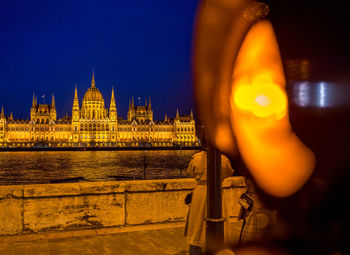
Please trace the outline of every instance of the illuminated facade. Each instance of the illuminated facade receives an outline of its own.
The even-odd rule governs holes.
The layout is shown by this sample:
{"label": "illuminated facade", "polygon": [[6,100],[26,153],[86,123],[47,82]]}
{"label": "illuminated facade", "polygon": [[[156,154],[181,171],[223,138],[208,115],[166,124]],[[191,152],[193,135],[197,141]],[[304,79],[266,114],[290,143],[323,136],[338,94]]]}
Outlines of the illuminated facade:
{"label": "illuminated facade", "polygon": [[52,98],[51,104],[38,104],[35,96],[33,95],[32,107],[30,113],[30,120],[15,120],[12,115],[5,117],[3,107],[0,116],[0,147],[31,147],[35,146],[64,147],[154,147],[195,146],[199,145],[195,130],[195,122],[192,111],[190,115],[186,116],[180,116],[178,110],[175,118],[169,120],[166,115],[164,121],[154,121],[151,100],[145,102],[145,106],[135,106],[133,98],[129,103],[129,109],[125,120],[118,116],[115,100],[114,91],[112,87],[111,100],[109,109],[105,108],[104,98],[95,84],[94,76],[93,74],[91,86],[84,95],[80,108],[77,87],[75,91],[72,110],[72,117],[67,116],[61,119],[57,119],[54,94]]}

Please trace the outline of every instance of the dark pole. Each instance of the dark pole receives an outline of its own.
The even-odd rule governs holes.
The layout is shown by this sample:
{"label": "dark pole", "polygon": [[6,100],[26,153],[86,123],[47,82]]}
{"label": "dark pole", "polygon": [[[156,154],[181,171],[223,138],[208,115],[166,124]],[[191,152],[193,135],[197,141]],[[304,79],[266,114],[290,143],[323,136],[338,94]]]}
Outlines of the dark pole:
{"label": "dark pole", "polygon": [[206,241],[206,254],[209,255],[214,254],[222,248],[224,244],[224,220],[222,217],[222,205],[221,182],[221,152],[211,145],[208,146],[207,161],[207,218]]}

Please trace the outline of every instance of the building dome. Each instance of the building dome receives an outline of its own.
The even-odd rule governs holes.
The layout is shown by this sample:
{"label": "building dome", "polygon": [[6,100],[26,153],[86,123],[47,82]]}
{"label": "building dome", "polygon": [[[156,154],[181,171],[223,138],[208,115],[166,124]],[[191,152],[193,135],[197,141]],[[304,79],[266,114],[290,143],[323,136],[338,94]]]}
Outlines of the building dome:
{"label": "building dome", "polygon": [[83,98],[84,101],[102,101],[104,100],[102,95],[100,91],[96,87],[92,87],[90,88],[89,88],[87,92],[85,94]]}
{"label": "building dome", "polygon": [[103,97],[101,93],[97,87],[96,89],[94,78],[94,73],[93,75],[91,85],[91,86],[85,94],[83,98],[83,101],[104,101]]}

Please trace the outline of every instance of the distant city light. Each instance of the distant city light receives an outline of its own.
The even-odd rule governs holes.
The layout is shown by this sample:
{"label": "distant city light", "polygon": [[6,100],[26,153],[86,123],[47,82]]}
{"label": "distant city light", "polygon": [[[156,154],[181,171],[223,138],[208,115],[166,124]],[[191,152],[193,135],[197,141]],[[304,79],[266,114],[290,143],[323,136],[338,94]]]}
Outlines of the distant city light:
{"label": "distant city light", "polygon": [[350,87],[335,83],[326,82],[322,81],[323,82],[303,82],[292,84],[292,92],[291,103],[303,107],[315,107],[326,108],[333,107],[344,106],[349,104],[350,92]]}
{"label": "distant city light", "polygon": [[325,107],[326,105],[325,101],[326,99],[326,90],[324,82],[321,82],[319,85],[319,106],[321,107]]}
{"label": "distant city light", "polygon": [[298,97],[299,105],[302,106],[306,106],[310,104],[310,100],[309,96],[310,94],[309,87],[307,82],[304,82],[300,84],[297,84],[298,93]]}

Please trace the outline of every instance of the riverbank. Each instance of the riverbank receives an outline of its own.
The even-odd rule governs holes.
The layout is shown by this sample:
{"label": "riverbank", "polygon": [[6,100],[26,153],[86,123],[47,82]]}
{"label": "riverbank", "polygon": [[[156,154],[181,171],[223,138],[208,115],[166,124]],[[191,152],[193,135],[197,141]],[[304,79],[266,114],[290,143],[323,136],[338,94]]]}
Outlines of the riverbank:
{"label": "riverbank", "polygon": [[0,147],[0,152],[5,151],[9,151],[13,152],[20,151],[155,151],[160,150],[158,151],[171,150],[198,150],[202,147],[198,146],[193,146],[191,147],[40,147],[7,147],[9,148]]}

